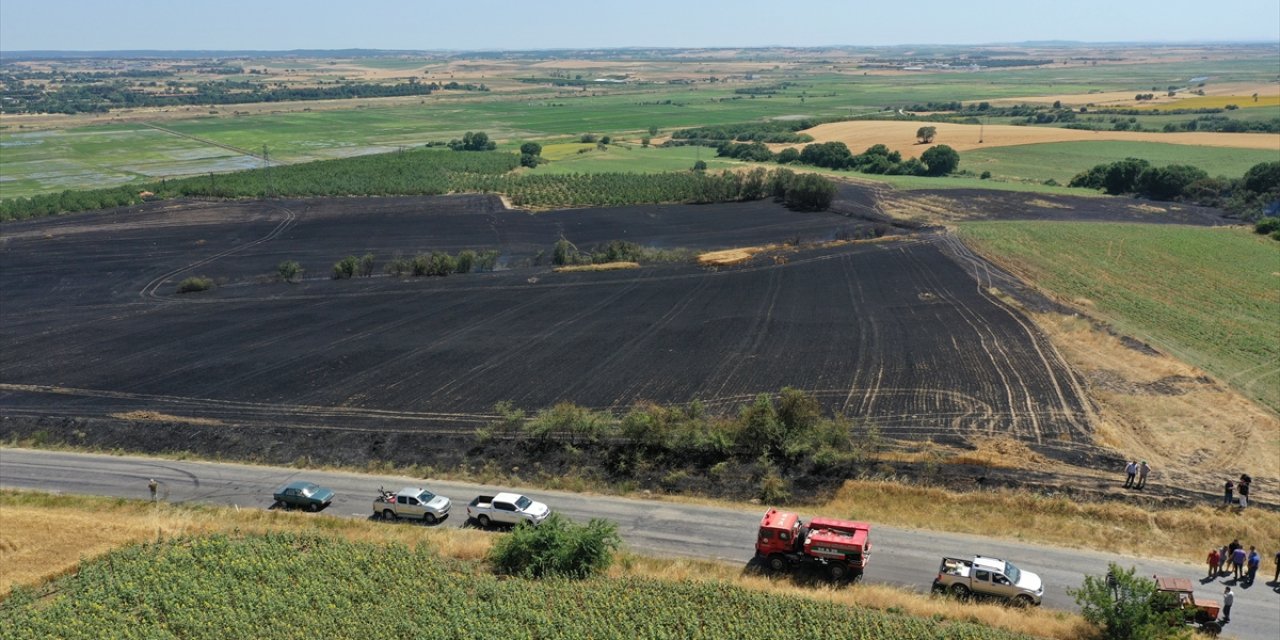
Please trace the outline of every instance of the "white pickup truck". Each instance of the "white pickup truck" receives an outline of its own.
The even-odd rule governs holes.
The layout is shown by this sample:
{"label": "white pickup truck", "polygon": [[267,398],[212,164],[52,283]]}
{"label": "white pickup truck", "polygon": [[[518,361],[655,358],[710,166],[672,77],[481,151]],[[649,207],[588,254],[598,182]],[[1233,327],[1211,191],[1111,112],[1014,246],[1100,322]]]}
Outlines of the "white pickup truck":
{"label": "white pickup truck", "polygon": [[996,558],[975,556],[972,560],[944,557],[933,585],[934,590],[946,590],[959,597],[967,597],[973,594],[992,596],[1007,599],[1020,606],[1040,605],[1044,591],[1043,580],[1036,574],[1022,570],[1011,563]]}
{"label": "white pickup truck", "polygon": [[515,525],[525,521],[537,526],[551,514],[548,506],[519,494],[503,492],[493,496],[479,496],[471,501],[467,508],[468,517],[475,520],[481,527],[487,527],[493,524],[506,524]]}
{"label": "white pickup truck", "polygon": [[423,488],[406,487],[395,494],[381,489],[379,495],[373,502],[372,507],[375,516],[379,516],[386,520],[393,520],[401,518],[418,519],[429,525],[435,524],[447,517],[451,509],[451,499],[437,495]]}

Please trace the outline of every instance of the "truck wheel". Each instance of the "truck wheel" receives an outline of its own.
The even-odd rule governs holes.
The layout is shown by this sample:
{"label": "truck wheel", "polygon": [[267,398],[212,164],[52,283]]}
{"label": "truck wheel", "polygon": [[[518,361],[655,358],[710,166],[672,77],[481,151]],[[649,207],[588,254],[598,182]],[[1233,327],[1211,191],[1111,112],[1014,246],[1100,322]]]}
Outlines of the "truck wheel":
{"label": "truck wheel", "polygon": [[396,513],[393,510],[387,509],[382,512],[383,520],[393,521],[397,519]]}
{"label": "truck wheel", "polygon": [[434,525],[438,522],[437,516],[432,513],[428,512],[424,514],[423,519],[424,524],[429,525],[427,526]]}
{"label": "truck wheel", "polygon": [[488,528],[490,525],[490,518],[486,515],[483,514],[477,517],[477,523],[483,528]]}
{"label": "truck wheel", "polygon": [[970,596],[971,590],[966,585],[957,583],[952,585],[951,592],[955,597],[962,599],[966,599]]}
{"label": "truck wheel", "polygon": [[1020,594],[1013,599],[1013,604],[1018,607],[1026,608],[1032,606],[1034,603],[1033,599],[1029,596],[1025,594]]}
{"label": "truck wheel", "polygon": [[771,570],[777,572],[781,572],[787,569],[788,563],[785,557],[780,554],[773,554],[768,559],[768,565]]}
{"label": "truck wheel", "polygon": [[848,575],[848,568],[842,564],[831,564],[828,569],[828,573],[831,580],[834,582],[843,580]]}

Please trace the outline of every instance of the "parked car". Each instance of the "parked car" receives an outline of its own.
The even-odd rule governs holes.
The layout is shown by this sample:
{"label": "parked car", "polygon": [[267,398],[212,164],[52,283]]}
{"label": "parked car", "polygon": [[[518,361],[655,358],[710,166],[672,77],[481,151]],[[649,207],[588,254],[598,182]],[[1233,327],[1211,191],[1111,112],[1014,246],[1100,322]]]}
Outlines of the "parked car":
{"label": "parked car", "polygon": [[451,500],[444,496],[437,495],[423,488],[407,487],[395,493],[379,489],[379,494],[372,503],[373,514],[387,520],[393,520],[401,518],[414,519],[421,519],[425,524],[432,525],[447,518],[451,510]]}
{"label": "parked car", "polygon": [[471,501],[467,508],[468,517],[475,520],[480,526],[487,527],[493,524],[507,524],[514,525],[524,521],[534,525],[539,524],[551,514],[548,506],[519,494],[503,492],[493,496],[479,496]]}
{"label": "parked car", "polygon": [[273,496],[276,504],[284,508],[302,508],[308,511],[318,511],[329,506],[336,495],[334,491],[306,481],[297,481],[286,485],[275,492]]}

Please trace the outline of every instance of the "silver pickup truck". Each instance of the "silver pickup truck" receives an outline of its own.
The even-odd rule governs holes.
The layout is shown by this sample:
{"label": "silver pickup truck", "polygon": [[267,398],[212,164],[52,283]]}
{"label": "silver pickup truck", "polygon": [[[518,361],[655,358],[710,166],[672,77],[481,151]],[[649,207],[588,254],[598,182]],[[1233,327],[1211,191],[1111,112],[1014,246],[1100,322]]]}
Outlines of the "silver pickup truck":
{"label": "silver pickup truck", "polygon": [[1041,604],[1044,588],[1043,582],[1037,574],[1022,570],[1011,563],[996,558],[976,556],[972,560],[944,557],[933,585],[934,590],[945,590],[959,597],[966,597],[975,594],[1004,598],[1022,606],[1037,605]]}
{"label": "silver pickup truck", "polygon": [[427,524],[434,524],[447,517],[451,509],[451,502],[449,498],[437,495],[423,488],[408,487],[394,493],[382,489],[372,505],[373,514],[387,520],[393,520],[401,518],[412,519],[420,519]]}

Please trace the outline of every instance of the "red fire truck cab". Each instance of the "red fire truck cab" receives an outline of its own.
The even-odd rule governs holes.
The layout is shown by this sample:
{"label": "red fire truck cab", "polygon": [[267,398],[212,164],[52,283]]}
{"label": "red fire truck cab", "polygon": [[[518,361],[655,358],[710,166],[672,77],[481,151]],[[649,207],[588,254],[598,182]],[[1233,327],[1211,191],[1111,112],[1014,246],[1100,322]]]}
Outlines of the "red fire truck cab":
{"label": "red fire truck cab", "polygon": [[803,565],[820,565],[834,581],[849,578],[856,581],[861,578],[870,557],[869,523],[826,518],[813,518],[806,525],[797,514],[770,508],[761,519],[756,545],[756,554],[771,570],[780,571]]}

